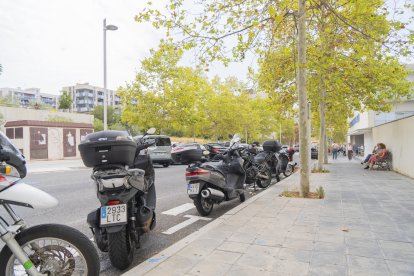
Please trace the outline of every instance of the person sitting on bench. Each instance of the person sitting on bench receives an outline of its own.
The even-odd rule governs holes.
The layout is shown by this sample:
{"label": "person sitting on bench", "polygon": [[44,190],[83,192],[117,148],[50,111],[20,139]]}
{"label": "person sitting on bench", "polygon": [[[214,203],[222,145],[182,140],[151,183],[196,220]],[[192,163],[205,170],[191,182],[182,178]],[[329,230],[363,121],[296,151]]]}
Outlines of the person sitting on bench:
{"label": "person sitting on bench", "polygon": [[368,162],[367,166],[363,169],[373,168],[372,167],[375,163],[376,162],[382,160],[386,157],[387,152],[385,144],[381,143],[378,143],[377,146],[377,150],[375,154],[372,154],[368,161]]}
{"label": "person sitting on bench", "polygon": [[366,157],[361,163],[362,164],[367,163],[371,157],[371,156],[377,152],[378,148],[378,144],[376,144],[373,149],[371,154],[370,152]]}

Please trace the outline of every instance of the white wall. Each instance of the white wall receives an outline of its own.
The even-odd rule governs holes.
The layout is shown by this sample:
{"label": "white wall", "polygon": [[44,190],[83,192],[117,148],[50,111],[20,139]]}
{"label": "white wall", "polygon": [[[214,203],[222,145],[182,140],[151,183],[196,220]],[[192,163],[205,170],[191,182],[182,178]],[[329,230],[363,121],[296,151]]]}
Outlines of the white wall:
{"label": "white wall", "polygon": [[414,116],[406,118],[375,127],[372,129],[373,133],[373,138],[376,143],[381,142],[385,144],[387,148],[391,151],[393,160],[393,169],[400,173],[414,178],[414,145],[413,141],[414,133]]}
{"label": "white wall", "polygon": [[72,120],[72,122],[81,123],[89,123],[93,124],[94,115],[76,113],[64,112],[43,110],[39,110],[22,108],[8,107],[0,106],[0,112],[3,116],[3,120],[9,121],[26,120],[31,120],[48,121],[50,117],[58,116],[68,118]]}

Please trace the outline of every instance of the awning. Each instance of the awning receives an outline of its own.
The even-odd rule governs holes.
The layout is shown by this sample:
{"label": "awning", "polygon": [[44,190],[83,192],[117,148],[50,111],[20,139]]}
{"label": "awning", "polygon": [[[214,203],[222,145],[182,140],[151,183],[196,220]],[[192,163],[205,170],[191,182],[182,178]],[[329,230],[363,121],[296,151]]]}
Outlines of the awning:
{"label": "awning", "polygon": [[348,132],[347,135],[350,136],[362,135],[368,133],[372,133],[372,127],[368,128],[358,129],[351,132]]}

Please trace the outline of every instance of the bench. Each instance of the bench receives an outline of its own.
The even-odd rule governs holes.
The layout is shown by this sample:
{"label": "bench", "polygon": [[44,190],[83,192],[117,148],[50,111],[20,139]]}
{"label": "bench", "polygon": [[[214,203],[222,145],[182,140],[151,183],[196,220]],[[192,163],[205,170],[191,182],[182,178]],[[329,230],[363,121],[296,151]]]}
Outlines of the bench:
{"label": "bench", "polygon": [[373,169],[380,170],[392,170],[392,156],[391,152],[387,150],[385,154],[382,158],[377,160],[373,165]]}

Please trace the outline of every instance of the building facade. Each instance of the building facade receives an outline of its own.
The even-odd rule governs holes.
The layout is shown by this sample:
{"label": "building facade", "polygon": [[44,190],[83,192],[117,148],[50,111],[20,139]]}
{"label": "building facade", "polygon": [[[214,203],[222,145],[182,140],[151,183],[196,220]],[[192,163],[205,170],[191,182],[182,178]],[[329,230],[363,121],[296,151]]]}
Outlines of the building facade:
{"label": "building facade", "polygon": [[59,99],[59,95],[50,94],[46,93],[41,93],[39,88],[29,88],[25,89],[19,88],[4,88],[0,88],[0,97],[9,97],[12,103],[19,105],[23,107],[27,107],[32,102],[41,102],[53,108],[57,108],[58,103]]}
{"label": "building facade", "polygon": [[[384,141],[379,141],[374,137],[373,130],[379,126],[395,121],[403,119],[414,115],[414,100],[406,100],[404,101],[392,103],[392,110],[389,112],[379,112],[370,110],[365,112],[356,112],[350,122],[348,133],[348,141],[357,147],[363,148],[365,153],[366,154],[372,151],[372,150],[376,144]],[[406,66],[412,72],[408,77],[408,81],[414,82],[414,63]]]}
{"label": "building facade", "polygon": [[[104,97],[104,88],[93,86],[88,83],[82,84],[77,84],[73,86],[62,87],[62,94],[64,90],[65,91],[69,92],[72,98],[72,110],[79,112],[90,112],[94,110],[95,106],[103,105]],[[107,89],[108,102],[108,106],[111,106],[115,108],[119,107],[120,103],[120,96],[116,95],[116,91]]]}

